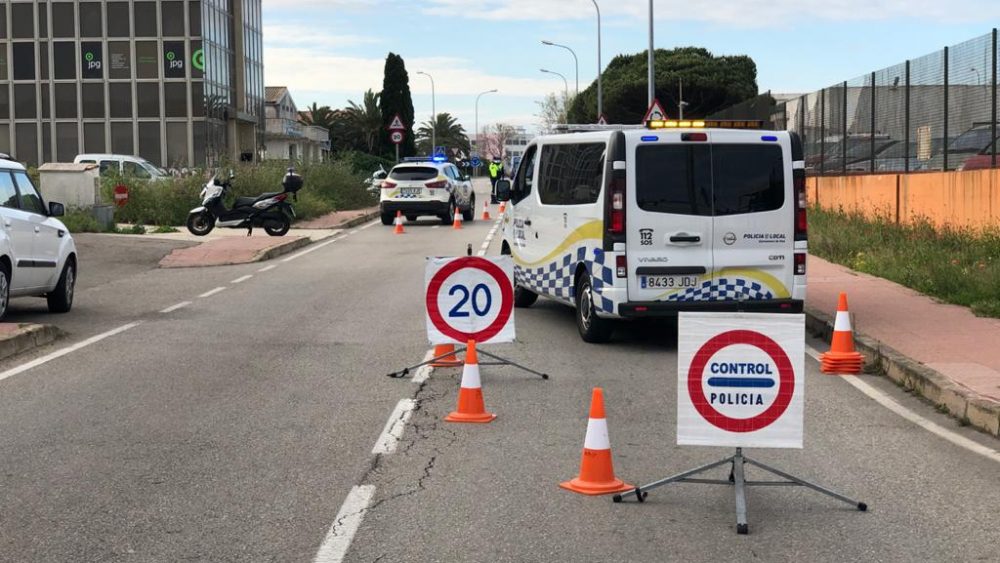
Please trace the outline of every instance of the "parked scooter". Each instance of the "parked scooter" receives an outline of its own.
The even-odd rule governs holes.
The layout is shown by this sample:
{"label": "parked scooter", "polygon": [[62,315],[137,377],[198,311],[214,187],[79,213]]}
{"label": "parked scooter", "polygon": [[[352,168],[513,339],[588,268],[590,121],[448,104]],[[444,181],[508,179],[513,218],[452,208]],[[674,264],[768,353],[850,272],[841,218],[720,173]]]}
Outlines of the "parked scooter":
{"label": "parked scooter", "polygon": [[244,228],[248,230],[247,236],[251,236],[253,227],[262,227],[270,236],[282,236],[287,233],[295,214],[291,204],[287,201],[290,195],[297,202],[297,193],[303,186],[303,179],[290,167],[283,179],[281,192],[265,193],[255,197],[237,197],[232,208],[227,208],[223,200],[231,189],[234,175],[231,171],[227,179],[220,179],[218,175],[210,179],[201,192],[202,206],[191,210],[187,220],[187,228],[195,236],[204,236],[211,232],[214,227]]}

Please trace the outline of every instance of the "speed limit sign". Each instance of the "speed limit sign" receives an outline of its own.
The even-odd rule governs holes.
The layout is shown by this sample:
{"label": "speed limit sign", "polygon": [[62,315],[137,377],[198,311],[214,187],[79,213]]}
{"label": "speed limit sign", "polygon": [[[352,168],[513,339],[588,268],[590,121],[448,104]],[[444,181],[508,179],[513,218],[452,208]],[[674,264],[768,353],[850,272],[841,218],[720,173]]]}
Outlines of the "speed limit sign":
{"label": "speed limit sign", "polygon": [[405,137],[403,131],[392,131],[390,134],[390,138],[391,142],[398,145],[402,143]]}
{"label": "speed limit sign", "polygon": [[433,344],[464,344],[471,339],[479,343],[513,342],[515,336],[513,305],[513,263],[509,256],[488,257],[471,257],[453,258],[428,258],[425,277],[426,323],[429,341]]}

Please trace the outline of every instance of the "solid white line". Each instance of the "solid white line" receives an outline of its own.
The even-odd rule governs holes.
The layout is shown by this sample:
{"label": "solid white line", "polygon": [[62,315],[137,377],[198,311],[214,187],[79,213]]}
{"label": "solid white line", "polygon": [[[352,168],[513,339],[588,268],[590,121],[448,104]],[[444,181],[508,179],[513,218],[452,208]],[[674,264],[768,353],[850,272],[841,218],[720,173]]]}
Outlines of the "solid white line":
{"label": "solid white line", "polygon": [[166,308],[160,311],[160,313],[170,313],[180,309],[189,305],[193,302],[190,301],[186,301],[179,303]]}
{"label": "solid white line", "polygon": [[[418,368],[411,381],[416,384],[422,384],[429,378],[434,368],[428,364]],[[427,362],[434,358],[434,350],[432,349],[425,354],[423,361]]]}
{"label": "solid white line", "polygon": [[[983,456],[993,461],[1000,463],[1000,452],[982,445],[923,417],[910,410],[885,393],[873,387],[856,376],[846,375],[840,378],[884,407],[931,433],[956,445]],[[809,355],[819,361],[820,352],[807,345],[806,350]]]}
{"label": "solid white line", "polygon": [[430,228],[434,229],[440,228],[440,226],[442,225],[435,225]]}
{"label": "solid white line", "polygon": [[256,271],[259,273],[266,272],[276,268],[278,266],[274,264],[271,264]]}
{"label": "solid white line", "polygon": [[48,362],[66,355],[107,338],[121,333],[131,329],[141,324],[140,320],[97,335],[89,338],[80,342],[0,373],[0,381],[21,373]]}
{"label": "solid white line", "polygon": [[375,485],[359,485],[352,488],[340,509],[314,559],[314,563],[341,563],[346,555],[352,540],[360,525],[370,502],[375,492]]}
{"label": "solid white line", "polygon": [[230,283],[233,284],[238,284],[248,280],[252,278],[253,277],[252,273],[247,275],[243,276],[231,281]]}
{"label": "solid white line", "polygon": [[394,452],[401,438],[407,422],[412,414],[413,410],[416,406],[416,401],[412,399],[401,399],[397,404],[387,422],[372,451],[372,454],[390,454]]}
{"label": "solid white line", "polygon": [[366,224],[358,229],[361,230],[366,229],[376,225],[380,223],[380,220],[376,220]]}
{"label": "solid white line", "polygon": [[204,293],[198,296],[200,298],[206,298],[226,290],[226,287],[221,286],[214,289]]}
{"label": "solid white line", "polygon": [[305,250],[291,256],[282,260],[282,262],[289,262],[307,254],[329,245],[340,239],[338,238],[334,238],[330,240],[311,246]]}
{"label": "solid white line", "polygon": [[359,229],[354,229],[349,232],[348,235],[353,235],[358,233],[359,231]]}

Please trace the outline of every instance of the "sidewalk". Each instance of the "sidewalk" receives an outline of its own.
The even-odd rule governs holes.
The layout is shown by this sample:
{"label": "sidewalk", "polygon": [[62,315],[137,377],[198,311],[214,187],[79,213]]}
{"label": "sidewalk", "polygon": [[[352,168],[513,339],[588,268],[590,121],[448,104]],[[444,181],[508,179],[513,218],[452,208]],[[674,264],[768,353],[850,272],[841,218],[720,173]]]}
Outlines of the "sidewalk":
{"label": "sidewalk", "polygon": [[[855,333],[867,336],[936,372],[959,387],[966,402],[991,403],[1000,411],[1000,319],[975,317],[968,308],[943,303],[887,280],[856,272],[810,255],[808,269],[807,309],[815,316],[828,319],[835,314],[839,292],[847,292]],[[985,429],[996,435],[996,419]],[[958,413],[948,404],[950,410],[961,418],[969,417],[968,412]],[[946,402],[927,396],[938,404]]]}

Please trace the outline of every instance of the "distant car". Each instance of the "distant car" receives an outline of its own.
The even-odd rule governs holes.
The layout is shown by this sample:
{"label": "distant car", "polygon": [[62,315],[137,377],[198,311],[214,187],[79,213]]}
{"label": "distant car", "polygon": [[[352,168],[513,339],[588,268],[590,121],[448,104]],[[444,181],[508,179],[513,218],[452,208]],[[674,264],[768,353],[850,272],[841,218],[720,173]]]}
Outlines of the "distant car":
{"label": "distant car", "polygon": [[451,223],[457,210],[462,212],[464,222],[474,220],[475,196],[470,178],[458,170],[456,166],[448,162],[440,162],[430,159],[413,158],[392,168],[387,177],[381,184],[380,205],[381,220],[384,225],[392,225],[397,212],[401,212],[410,222],[421,216],[430,215],[438,217],[446,224]]}
{"label": "distant car", "polygon": [[74,163],[86,163],[99,164],[101,176],[111,173],[116,173],[120,175],[155,181],[161,181],[172,177],[161,169],[141,157],[130,155],[106,154],[79,154],[74,159]]}
{"label": "distant car", "polygon": [[65,225],[57,217],[64,215],[64,205],[53,202],[46,205],[31,181],[23,164],[0,158],[0,216],[4,224],[0,232],[0,319],[6,314],[10,298],[22,296],[43,296],[47,298],[49,310],[58,313],[67,312],[72,308],[77,272],[77,256],[74,241]]}

